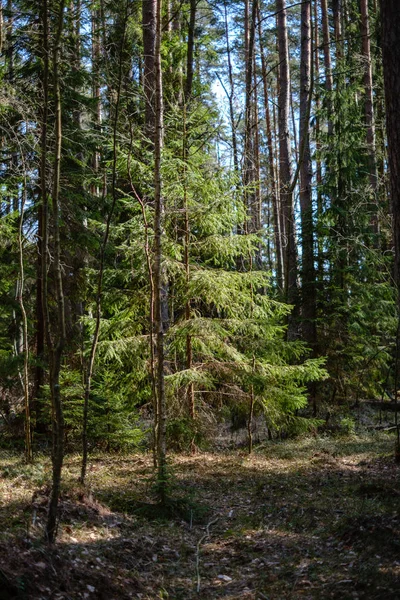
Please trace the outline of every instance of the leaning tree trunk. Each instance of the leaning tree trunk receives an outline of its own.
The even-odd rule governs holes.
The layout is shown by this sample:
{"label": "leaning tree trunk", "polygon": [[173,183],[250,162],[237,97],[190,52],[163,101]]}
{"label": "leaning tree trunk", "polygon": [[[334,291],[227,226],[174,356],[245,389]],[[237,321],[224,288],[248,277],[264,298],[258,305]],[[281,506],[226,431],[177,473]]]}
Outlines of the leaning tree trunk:
{"label": "leaning tree trunk", "polygon": [[[388,155],[390,178],[391,204],[393,219],[393,234],[395,259],[394,264],[394,277],[397,288],[398,298],[398,310],[400,316],[400,122],[399,118],[400,112],[400,47],[399,43],[400,35],[400,5],[397,0],[380,0],[382,29],[382,52],[386,108]],[[395,415],[397,430],[396,459],[400,463],[400,428],[396,409]],[[398,381],[398,357],[399,339],[397,339],[396,362],[396,378]],[[395,392],[395,398],[397,406],[397,386]],[[397,338],[400,334],[398,329]]]}

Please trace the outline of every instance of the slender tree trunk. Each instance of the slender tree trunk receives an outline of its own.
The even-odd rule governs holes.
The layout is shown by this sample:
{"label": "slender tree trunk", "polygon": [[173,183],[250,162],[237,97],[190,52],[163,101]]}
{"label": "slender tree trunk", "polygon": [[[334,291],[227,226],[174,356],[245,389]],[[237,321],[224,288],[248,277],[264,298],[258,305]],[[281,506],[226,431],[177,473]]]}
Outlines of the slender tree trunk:
{"label": "slender tree trunk", "polygon": [[19,274],[18,297],[22,318],[22,335],[24,359],[23,368],[23,386],[24,398],[25,420],[25,458],[28,463],[33,462],[32,436],[31,423],[30,397],[29,390],[29,351],[28,328],[28,320],[24,302],[24,295],[25,273],[24,264],[23,229],[24,217],[27,195],[26,167],[24,158],[22,156],[23,166],[23,183],[18,234],[19,262]]}
{"label": "slender tree trunk", "polygon": [[330,40],[329,16],[328,13],[327,0],[321,0],[322,31],[323,35],[323,52],[324,56],[325,78],[325,86],[327,91],[331,92],[333,88],[331,55]]}
{"label": "slender tree trunk", "polygon": [[[334,28],[336,52],[336,62],[338,63],[344,56],[343,46],[344,42],[342,38],[342,13],[343,15],[342,6],[342,0],[332,0],[333,17],[334,23]],[[338,65],[335,66],[338,68]]]}
{"label": "slender tree trunk", "polygon": [[300,170],[300,196],[301,218],[302,244],[302,326],[304,339],[311,347],[315,346],[316,336],[315,322],[316,310],[314,255],[313,215],[312,198],[312,168],[309,133],[309,116],[308,105],[310,100],[311,86],[312,60],[311,19],[311,0],[307,0],[302,4],[301,13],[301,46],[300,69],[300,145],[302,152]]}
{"label": "slender tree trunk", "polygon": [[185,102],[189,104],[192,94],[193,83],[194,67],[194,54],[195,32],[196,15],[197,5],[197,0],[190,0],[190,12],[188,33],[187,50],[186,82],[185,85]]}
{"label": "slender tree trunk", "polygon": [[239,180],[239,166],[238,153],[236,129],[236,124],[234,106],[235,91],[233,73],[231,55],[231,51],[229,33],[229,27],[226,0],[224,0],[224,19],[226,42],[227,62],[228,66],[229,92],[224,88],[229,102],[229,108],[231,132],[232,145],[234,170]]}
{"label": "slender tree trunk", "polygon": [[[48,517],[46,527],[46,535],[49,543],[54,543],[57,532],[57,512],[59,499],[64,451],[64,419],[60,385],[60,377],[63,351],[66,339],[65,316],[65,301],[64,297],[61,264],[60,215],[60,186],[62,131],[62,121],[59,66],[60,66],[61,41],[64,22],[64,13],[65,1],[61,0],[59,6],[58,20],[53,49],[53,79],[55,114],[55,149],[52,200],[52,214],[54,237],[54,264],[53,268],[58,309],[58,329],[53,341],[49,344],[50,372],[50,389],[52,404],[53,449],[52,456],[52,489],[49,506]],[[50,330],[51,325],[47,319],[48,342],[51,336]]]}
{"label": "slender tree trunk", "polygon": [[[321,0],[321,11],[322,23],[323,45],[324,63],[325,77],[325,87],[328,95],[327,102],[327,108],[328,116],[331,112],[331,95],[333,88],[332,66],[331,55],[330,28],[329,30],[329,17],[328,13],[327,0]],[[331,119],[328,119],[328,131],[329,135],[333,135],[333,124]]]}
{"label": "slender tree trunk", "polygon": [[274,153],[271,126],[271,120],[269,104],[269,96],[267,74],[267,67],[265,53],[263,45],[263,41],[261,17],[260,11],[258,6],[257,14],[259,43],[261,62],[263,86],[266,129],[268,156],[269,178],[271,193],[273,213],[274,229],[274,234],[276,261],[276,272],[278,289],[283,290],[283,263],[282,240],[282,234],[280,224],[280,210],[278,188],[276,180],[276,174],[274,162]]}
{"label": "slender tree trunk", "polygon": [[85,481],[88,459],[88,435],[87,435],[89,411],[89,405],[94,368],[100,332],[101,322],[101,311],[103,292],[103,284],[105,264],[105,255],[108,243],[112,221],[118,196],[117,187],[117,161],[118,157],[117,150],[117,142],[119,111],[123,78],[123,47],[125,42],[126,32],[126,25],[128,17],[128,3],[127,1],[123,32],[120,40],[119,57],[118,86],[116,92],[116,97],[114,109],[113,128],[113,149],[112,182],[111,186],[112,200],[110,210],[107,216],[105,229],[100,252],[100,262],[97,282],[95,328],[91,344],[89,359],[85,375],[84,409],[83,414],[82,439],[82,457],[80,481],[83,485]]}
{"label": "slender tree trunk", "polygon": [[[380,0],[382,32],[382,53],[384,77],[388,150],[391,202],[395,261],[394,262],[394,279],[397,287],[398,301],[398,310],[400,315],[400,122],[399,118],[400,110],[400,47],[399,43],[400,35],[400,5],[397,0]],[[397,439],[396,448],[396,460],[400,463],[400,424],[398,418],[398,411],[396,410]],[[399,333],[399,329],[397,333],[396,356],[396,380],[398,377]],[[395,393],[396,405],[397,401],[397,385]]]}
{"label": "slender tree trunk", "polygon": [[156,16],[157,0],[142,0],[142,21],[143,41],[144,63],[143,85],[145,100],[145,132],[149,139],[154,143],[155,127],[154,100],[156,90],[155,53],[156,35]]}
{"label": "slender tree trunk", "polygon": [[[289,122],[290,100],[289,63],[288,44],[288,36],[286,14],[286,0],[277,0],[276,3],[278,31],[279,81],[278,111],[279,148],[280,196],[285,229],[285,259],[284,263],[285,281],[284,289],[286,302],[295,303],[297,295],[297,254],[295,236],[295,225],[293,195],[291,189],[291,155]],[[290,337],[294,331],[289,331]]]}
{"label": "slender tree trunk", "polygon": [[[257,232],[261,232],[262,224],[262,209],[261,186],[261,171],[260,148],[260,137],[259,133],[260,129],[259,116],[259,109],[258,88],[256,62],[256,50],[253,51],[253,77],[254,99],[253,103],[254,143],[253,153],[254,157],[254,174],[255,200],[253,210],[253,220],[256,233]],[[261,268],[262,264],[262,256],[261,243],[259,245],[256,256],[256,263],[258,268]],[[258,5],[258,1],[256,0],[256,4]]]}
{"label": "slender tree trunk", "polygon": [[154,265],[155,311],[154,317],[156,333],[156,349],[157,369],[156,373],[157,381],[156,385],[158,412],[157,446],[158,464],[158,484],[160,502],[165,503],[167,495],[166,448],[166,415],[165,376],[164,372],[165,364],[164,335],[167,326],[165,313],[166,289],[164,278],[163,261],[163,236],[164,214],[164,202],[162,192],[162,182],[161,167],[163,140],[163,94],[161,60],[161,18],[162,0],[157,0],[156,7],[155,70],[156,74],[155,97],[155,133],[154,156],[154,200],[155,206],[154,229]]}
{"label": "slender tree trunk", "polygon": [[372,209],[371,221],[373,233],[377,234],[379,230],[378,216],[377,211],[377,200],[376,196],[378,185],[378,180],[376,156],[376,143],[373,92],[372,69],[369,18],[368,0],[361,0],[361,22],[362,52],[364,60],[364,82],[365,98],[364,102],[365,120],[367,130],[366,135],[367,148],[369,163],[369,176],[372,195],[372,202],[371,211]]}
{"label": "slender tree trunk", "polygon": [[3,6],[1,2],[0,4],[0,56],[3,52],[4,36],[4,27],[3,10]]}
{"label": "slender tree trunk", "polygon": [[[190,224],[188,200],[187,185],[187,173],[189,153],[187,134],[187,123],[186,102],[183,108],[183,146],[182,150],[183,166],[183,175],[184,197],[183,206],[185,222],[184,225],[184,254],[186,285],[186,291],[188,294],[191,274],[190,263]],[[188,414],[193,423],[196,417],[196,412],[194,388],[194,384],[190,383],[187,390],[187,394]],[[186,335],[186,368],[191,370],[193,357],[192,338],[190,334]],[[188,322],[191,318],[191,304],[189,296],[185,305],[185,318]],[[194,438],[191,443],[192,452],[196,452]]]}
{"label": "slender tree trunk", "polygon": [[[321,146],[320,109],[321,104],[320,99],[319,86],[315,93],[315,98],[316,120],[315,124],[316,176],[317,216],[317,223],[320,225],[323,211],[322,196],[322,165],[320,156]],[[319,37],[318,4],[317,0],[314,0],[314,27],[315,77],[319,82],[320,72]],[[323,277],[323,249],[322,236],[319,235],[319,231],[317,228],[318,262],[317,273],[318,289],[321,288]]]}
{"label": "slender tree trunk", "polygon": [[249,15],[249,7],[247,1],[245,5],[246,9],[245,21],[246,25],[245,35],[246,45],[246,75],[245,98],[245,132],[243,166],[244,201],[246,213],[249,215],[249,223],[246,218],[244,226],[244,232],[254,233],[257,229],[256,224],[255,206],[256,204],[254,191],[248,189],[255,179],[254,166],[255,159],[254,150],[254,134],[253,111],[254,94],[253,83],[254,54],[255,46],[255,28],[256,20],[257,0],[253,0],[252,4],[251,15]]}

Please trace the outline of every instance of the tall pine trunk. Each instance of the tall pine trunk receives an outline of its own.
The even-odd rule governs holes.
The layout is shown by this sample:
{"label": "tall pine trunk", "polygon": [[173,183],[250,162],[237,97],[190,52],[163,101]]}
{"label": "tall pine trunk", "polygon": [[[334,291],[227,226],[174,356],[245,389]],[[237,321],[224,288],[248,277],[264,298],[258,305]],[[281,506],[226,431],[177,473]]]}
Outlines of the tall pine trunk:
{"label": "tall pine trunk", "polygon": [[276,270],[276,277],[278,288],[283,291],[283,262],[282,239],[279,196],[274,161],[274,154],[272,133],[271,126],[271,119],[269,103],[269,94],[267,72],[267,65],[265,53],[263,45],[263,36],[260,10],[258,5],[257,11],[258,33],[262,73],[265,118],[268,155],[269,179],[271,194],[274,229],[275,254]]}
{"label": "tall pine trunk", "polygon": [[[285,236],[284,245],[284,269],[285,279],[284,288],[286,302],[295,303],[297,296],[297,255],[295,235],[295,226],[293,192],[291,188],[291,178],[292,174],[289,120],[290,102],[290,82],[287,23],[286,12],[286,0],[277,0],[276,4],[277,16],[277,24],[279,69],[278,78],[279,89],[278,96],[278,116],[279,150],[280,192],[280,196],[284,225]],[[289,338],[293,333],[293,329],[289,323]]]}
{"label": "tall pine trunk", "polygon": [[155,54],[156,36],[156,20],[157,0],[142,0],[142,21],[143,43],[144,62],[143,83],[143,87],[145,99],[145,132],[149,139],[154,143],[155,127],[154,101],[156,90]]}
{"label": "tall pine trunk", "polygon": [[[399,319],[400,319],[400,122],[399,118],[400,112],[400,5],[397,0],[381,0],[380,4],[381,10],[382,36],[382,52],[386,108],[386,116],[391,202],[391,209],[393,218],[394,264],[394,279],[397,287]],[[397,430],[396,461],[400,463],[400,425],[398,419],[398,411],[396,410],[395,415]],[[398,373],[398,355],[400,327],[397,332],[396,366],[395,364],[396,375],[395,379],[399,382]],[[398,402],[398,384],[395,389],[396,406]]]}
{"label": "tall pine trunk", "polygon": [[154,104],[155,126],[154,151],[154,202],[155,206],[154,229],[154,283],[155,305],[154,317],[156,337],[156,366],[157,422],[156,441],[157,441],[158,489],[160,502],[165,503],[167,495],[166,446],[166,408],[165,385],[165,360],[164,335],[167,327],[165,310],[166,296],[166,288],[165,275],[163,267],[163,237],[164,215],[164,202],[162,192],[162,181],[161,166],[163,142],[163,93],[161,59],[161,37],[162,33],[161,18],[162,0],[157,0],[156,5],[155,71],[155,100]]}
{"label": "tall pine trunk", "polygon": [[315,320],[316,314],[316,303],[314,257],[313,213],[312,198],[312,168],[309,133],[309,109],[311,89],[312,59],[311,18],[311,0],[307,0],[302,4],[301,13],[301,47],[300,70],[300,146],[301,150],[300,179],[300,198],[302,245],[302,267],[301,271],[302,285],[302,326],[304,339],[311,347],[315,346],[316,336]]}
{"label": "tall pine trunk", "polygon": [[376,154],[376,147],[375,124],[373,94],[372,65],[371,55],[370,30],[368,0],[360,0],[361,4],[361,25],[362,47],[362,53],[364,61],[364,91],[365,95],[364,102],[364,110],[366,129],[366,138],[369,167],[369,177],[372,197],[371,208],[371,222],[373,234],[377,234],[379,230],[377,203],[377,196],[378,180]]}
{"label": "tall pine trunk", "polygon": [[52,335],[52,327],[46,298],[45,303],[46,309],[46,316],[47,342],[49,350],[50,374],[49,378],[52,407],[52,433],[53,437],[52,460],[52,487],[46,529],[46,535],[49,543],[54,543],[57,532],[57,516],[64,451],[64,419],[60,383],[60,378],[63,352],[66,340],[65,311],[65,303],[63,289],[61,262],[60,217],[60,187],[61,165],[62,130],[61,96],[60,89],[60,65],[61,41],[64,23],[64,13],[65,1],[61,0],[58,9],[58,19],[53,48],[53,84],[55,119],[55,152],[53,170],[52,213],[54,259],[53,272],[58,311],[57,316],[58,323]]}
{"label": "tall pine trunk", "polygon": [[[327,0],[321,0],[321,9],[322,27],[323,45],[325,80],[325,87],[327,94],[327,100],[326,105],[328,116],[331,112],[332,103],[331,100],[331,95],[333,88],[332,66],[330,32]],[[331,136],[333,132],[333,125],[332,120],[328,118],[328,132]]]}

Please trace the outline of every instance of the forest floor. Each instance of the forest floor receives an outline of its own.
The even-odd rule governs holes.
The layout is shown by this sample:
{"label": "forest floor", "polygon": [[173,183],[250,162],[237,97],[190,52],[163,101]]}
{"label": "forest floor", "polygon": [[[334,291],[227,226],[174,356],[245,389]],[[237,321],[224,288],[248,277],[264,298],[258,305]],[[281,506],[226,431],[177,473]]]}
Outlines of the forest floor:
{"label": "forest floor", "polygon": [[33,466],[26,466],[16,454],[0,453],[0,599],[27,599],[106,600],[136,598],[147,600],[164,598],[180,600],[224,598],[228,600],[243,598],[254,600],[297,598],[400,599],[400,467],[393,462],[394,435],[376,434],[343,438],[318,438],[266,443],[250,457],[243,452],[199,453],[193,456],[172,455],[170,461],[174,497],[192,497],[192,504],[184,512],[185,503],[175,502],[175,518],[151,520],[143,516],[144,500],[151,500],[152,459],[150,455],[142,454],[92,457],[85,490],[76,483],[79,470],[79,456],[66,456],[58,544],[51,550],[42,542],[49,488],[50,463],[47,457],[38,458]]}

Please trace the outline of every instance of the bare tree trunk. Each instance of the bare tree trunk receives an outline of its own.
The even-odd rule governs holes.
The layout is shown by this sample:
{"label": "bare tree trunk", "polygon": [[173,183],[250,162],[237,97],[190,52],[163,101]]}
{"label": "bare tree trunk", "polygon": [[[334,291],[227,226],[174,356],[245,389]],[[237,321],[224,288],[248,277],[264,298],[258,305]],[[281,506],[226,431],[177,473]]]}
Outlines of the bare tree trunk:
{"label": "bare tree trunk", "polygon": [[244,223],[244,232],[254,233],[256,230],[256,218],[254,212],[255,202],[254,191],[248,188],[255,180],[254,165],[254,133],[253,112],[252,107],[254,100],[253,77],[254,60],[255,38],[255,28],[257,4],[257,0],[252,0],[252,6],[251,15],[249,15],[249,7],[247,1],[245,5],[246,11],[245,18],[246,28],[245,32],[246,48],[246,74],[245,97],[245,120],[243,170],[244,199],[245,209],[250,219]]}
{"label": "bare tree trunk", "polygon": [[185,95],[185,102],[188,104],[192,95],[193,80],[194,70],[194,52],[195,30],[197,3],[198,0],[190,0],[190,12],[188,33],[187,50],[187,63],[186,72]]}
{"label": "bare tree trunk", "polygon": [[365,103],[364,107],[365,113],[365,121],[367,129],[366,133],[366,137],[369,165],[369,176],[372,195],[372,210],[371,221],[373,233],[377,234],[379,230],[378,216],[377,211],[377,200],[376,196],[378,185],[378,180],[376,156],[376,148],[375,125],[373,95],[372,66],[371,55],[370,34],[368,0],[361,0],[361,22],[362,52],[364,60],[364,75]]}
{"label": "bare tree trunk", "polygon": [[[285,259],[284,263],[285,283],[284,288],[286,301],[294,303],[297,296],[297,254],[295,236],[295,225],[293,195],[291,188],[291,156],[289,123],[290,97],[288,38],[286,14],[286,0],[276,0],[278,32],[279,78],[278,108],[279,150],[280,196],[285,229]],[[289,331],[289,337],[294,332]]]}
{"label": "bare tree trunk", "polygon": [[267,67],[265,53],[263,45],[263,41],[261,17],[259,5],[257,9],[258,34],[261,62],[263,86],[266,129],[268,155],[269,177],[273,210],[274,234],[276,261],[276,275],[278,288],[283,291],[283,264],[282,241],[282,234],[280,224],[280,211],[278,189],[276,178],[276,173],[274,163],[274,153],[271,126],[271,119],[269,105],[269,96],[267,74]]}
{"label": "bare tree trunk", "polygon": [[311,15],[311,0],[307,0],[302,4],[301,13],[301,46],[300,69],[300,145],[302,152],[300,170],[300,198],[302,242],[302,324],[304,338],[311,347],[315,346],[316,336],[315,320],[316,314],[316,302],[315,285],[313,219],[312,208],[312,167],[309,134],[309,116],[308,105],[310,100],[311,86],[312,62]]}
{"label": "bare tree trunk", "polygon": [[142,0],[142,21],[143,41],[144,63],[143,85],[145,98],[145,132],[149,139],[154,143],[155,127],[154,100],[156,90],[155,53],[156,35],[156,16],[157,0]]}
{"label": "bare tree trunk", "polygon": [[[190,266],[190,225],[187,186],[187,172],[189,153],[187,134],[187,123],[186,102],[183,108],[183,145],[182,149],[183,167],[183,184],[184,192],[183,207],[185,223],[184,224],[184,259],[185,265],[186,287],[187,294],[189,289],[191,271]],[[187,390],[188,413],[191,420],[194,422],[196,415],[196,411],[194,389],[194,384],[190,383]],[[191,370],[193,357],[192,338],[190,334],[186,335],[186,368]],[[191,320],[191,304],[189,296],[185,305],[185,320]],[[195,450],[194,440],[191,441],[192,451],[193,453]]]}
{"label": "bare tree trunk", "polygon": [[[328,114],[330,114],[332,105],[330,95],[333,89],[332,65],[331,56],[331,44],[330,40],[329,17],[328,13],[327,0],[321,0],[322,31],[323,37],[324,68],[325,72],[325,87],[328,94],[327,109]],[[331,136],[333,132],[333,124],[331,119],[328,119],[328,132]]]}
{"label": "bare tree trunk", "polygon": [[25,420],[25,457],[27,462],[31,463],[33,459],[31,419],[29,384],[29,352],[28,329],[28,320],[24,302],[24,287],[25,281],[24,258],[23,235],[24,212],[25,212],[27,188],[25,159],[22,155],[23,169],[23,183],[18,232],[19,264],[19,274],[18,297],[22,318],[22,335],[24,359],[23,368],[23,386],[24,398]]}
{"label": "bare tree trunk", "polygon": [[224,19],[226,42],[227,62],[228,66],[229,92],[224,88],[229,102],[229,108],[231,131],[234,171],[239,179],[239,166],[237,142],[236,127],[235,115],[233,102],[234,102],[235,91],[231,55],[231,51],[229,33],[229,25],[228,20],[226,0],[224,0]]}
{"label": "bare tree trunk", "polygon": [[164,336],[167,325],[165,312],[166,287],[164,279],[163,260],[163,236],[164,214],[164,202],[162,194],[162,182],[161,167],[163,140],[163,94],[161,60],[161,18],[162,0],[156,0],[156,7],[155,70],[156,74],[155,97],[155,133],[154,156],[154,198],[155,206],[154,229],[154,265],[155,311],[154,317],[156,334],[156,356],[157,362],[156,383],[158,414],[157,442],[158,484],[159,496],[161,503],[165,503],[167,496],[166,447],[166,415],[165,378],[164,374],[165,362]]}
{"label": "bare tree trunk", "polygon": [[343,48],[342,29],[342,0],[332,0],[332,4],[334,24],[334,28],[336,52],[336,62],[338,63],[344,56]]}
{"label": "bare tree trunk", "polygon": [[1,2],[0,4],[0,56],[3,52],[4,36],[4,27],[3,10],[3,6]]}
{"label": "bare tree trunk", "polygon": [[[260,232],[262,227],[262,203],[260,182],[261,176],[260,147],[260,137],[259,133],[260,129],[259,116],[258,83],[257,79],[256,58],[256,50],[253,51],[253,86],[254,90],[253,113],[254,134],[253,151],[254,168],[253,170],[254,176],[255,196],[255,200],[253,208],[253,220],[256,232]],[[257,251],[256,262],[259,269],[262,265],[261,244]],[[258,1],[256,0],[256,4],[258,5]]]}
{"label": "bare tree trunk", "polygon": [[[382,53],[384,77],[388,150],[390,180],[391,206],[393,218],[393,234],[395,259],[394,264],[394,275],[398,296],[398,310],[400,315],[400,122],[399,118],[400,110],[400,47],[398,42],[400,38],[400,6],[397,0],[380,0],[382,31]],[[395,394],[396,406],[395,416],[397,429],[396,461],[400,463],[400,426],[397,408],[398,397],[397,386]],[[399,353],[399,330],[397,334],[396,355]],[[398,357],[396,356],[396,378],[398,377]]]}
{"label": "bare tree trunk", "polygon": [[105,257],[110,231],[112,221],[117,201],[117,139],[119,112],[123,74],[123,54],[122,50],[125,42],[128,5],[127,1],[123,33],[120,42],[118,84],[114,109],[113,130],[113,155],[112,178],[111,190],[112,194],[112,201],[110,210],[107,216],[106,225],[102,242],[100,254],[100,261],[96,295],[96,319],[95,328],[90,349],[90,353],[85,376],[85,386],[82,437],[82,457],[80,481],[83,485],[86,476],[88,457],[88,439],[87,435],[90,395],[96,355],[100,333],[101,319],[101,309],[103,293],[103,283],[105,264]]}
{"label": "bare tree trunk", "polygon": [[[315,134],[316,164],[316,183],[317,187],[316,191],[317,199],[317,223],[320,223],[323,211],[322,198],[322,167],[320,155],[321,147],[321,133],[319,111],[320,113],[320,96],[318,87],[315,93],[315,105],[316,111]],[[319,81],[320,71],[319,38],[318,4],[317,0],[314,0],[314,37],[315,67],[314,71],[316,80]],[[323,278],[323,249],[322,238],[317,231],[318,259],[317,274],[318,286],[321,286]]]}
{"label": "bare tree trunk", "polygon": [[331,55],[330,40],[329,17],[328,13],[327,0],[321,0],[321,10],[322,22],[323,42],[324,63],[325,71],[325,86],[327,91],[331,92],[333,88],[332,69]]}
{"label": "bare tree trunk", "polygon": [[53,433],[52,472],[52,487],[46,529],[46,535],[49,543],[54,543],[57,532],[57,513],[60,490],[64,450],[64,420],[60,384],[61,362],[66,339],[65,318],[65,308],[61,264],[60,215],[59,207],[60,197],[61,154],[62,134],[62,121],[59,68],[61,48],[61,41],[64,22],[64,13],[65,1],[61,0],[59,6],[57,28],[54,41],[53,54],[53,79],[55,114],[55,149],[52,200],[52,212],[54,236],[54,264],[53,268],[58,309],[58,320],[57,331],[53,342],[51,339],[49,315],[47,309],[47,336],[49,349],[50,367],[50,389],[52,404],[52,427]]}

